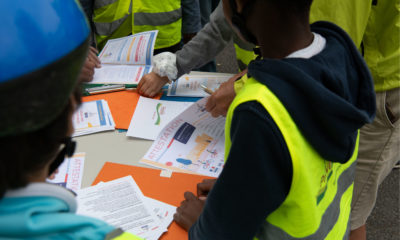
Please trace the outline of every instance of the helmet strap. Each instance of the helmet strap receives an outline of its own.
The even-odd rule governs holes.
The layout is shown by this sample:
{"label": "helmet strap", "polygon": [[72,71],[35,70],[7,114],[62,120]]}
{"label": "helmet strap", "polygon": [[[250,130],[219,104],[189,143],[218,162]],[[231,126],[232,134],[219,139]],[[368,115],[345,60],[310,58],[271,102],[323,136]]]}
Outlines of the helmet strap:
{"label": "helmet strap", "polygon": [[76,142],[71,140],[73,139],[70,137],[66,137],[68,138],[63,139],[62,144],[63,142],[64,146],[55,159],[51,164],[49,168],[49,176],[62,164],[65,158],[65,156],[71,157],[74,154],[76,146]]}

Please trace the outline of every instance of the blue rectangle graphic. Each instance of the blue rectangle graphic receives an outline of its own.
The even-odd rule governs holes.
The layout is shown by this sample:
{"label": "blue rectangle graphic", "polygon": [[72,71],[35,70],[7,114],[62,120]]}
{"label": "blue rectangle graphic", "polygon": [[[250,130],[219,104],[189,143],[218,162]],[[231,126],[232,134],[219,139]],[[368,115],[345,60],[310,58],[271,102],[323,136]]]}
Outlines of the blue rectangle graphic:
{"label": "blue rectangle graphic", "polygon": [[174,136],[174,139],[184,144],[186,144],[195,130],[195,127],[192,125],[186,122],[183,124],[182,124]]}
{"label": "blue rectangle graphic", "polygon": [[106,121],[105,114],[103,109],[102,102],[103,101],[100,100],[96,101],[98,113],[100,124],[102,126],[106,125],[107,124]]}

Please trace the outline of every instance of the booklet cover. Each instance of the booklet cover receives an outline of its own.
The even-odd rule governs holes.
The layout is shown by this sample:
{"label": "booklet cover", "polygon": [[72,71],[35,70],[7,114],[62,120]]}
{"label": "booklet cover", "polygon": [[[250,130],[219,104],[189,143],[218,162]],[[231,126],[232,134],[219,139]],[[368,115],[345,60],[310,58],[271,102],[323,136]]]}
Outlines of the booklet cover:
{"label": "booklet cover", "polygon": [[155,140],[162,129],[173,119],[191,105],[194,103],[192,102],[184,102],[166,101],[148,98],[144,97],[140,97],[127,132],[127,136],[141,138],[151,140]]}
{"label": "booklet cover", "polygon": [[73,125],[75,130],[73,134],[73,137],[90,134],[98,132],[106,131],[115,129],[115,124],[109,108],[108,103],[104,100],[96,100],[98,101],[85,102],[81,105],[77,111],[73,115]]}
{"label": "booklet cover", "polygon": [[149,73],[152,68],[152,61],[154,46],[158,31],[153,31],[143,32],[126,37],[109,40],[99,55],[99,58],[102,64],[101,68],[96,68],[93,80],[90,84],[137,84],[143,75]]}

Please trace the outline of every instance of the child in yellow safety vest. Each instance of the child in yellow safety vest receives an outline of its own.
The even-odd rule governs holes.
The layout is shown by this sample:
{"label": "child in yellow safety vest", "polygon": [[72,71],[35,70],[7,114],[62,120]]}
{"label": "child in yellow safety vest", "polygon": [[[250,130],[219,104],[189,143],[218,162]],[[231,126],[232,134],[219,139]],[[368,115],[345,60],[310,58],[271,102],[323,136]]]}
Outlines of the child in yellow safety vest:
{"label": "child in yellow safety vest", "polygon": [[185,198],[174,217],[175,221],[189,231],[189,239],[296,239],[300,238],[315,239],[346,239],[350,231],[349,225],[350,207],[352,198],[354,173],[358,149],[359,129],[375,117],[375,97],[371,75],[363,59],[347,34],[337,26],[328,22],[319,22],[309,25],[309,11],[312,0],[223,0],[225,16],[244,39],[260,47],[260,59],[250,62],[248,69],[248,78],[230,106],[227,115],[225,134],[225,167],[216,182],[208,181],[198,185],[198,197],[189,192],[185,192]]}

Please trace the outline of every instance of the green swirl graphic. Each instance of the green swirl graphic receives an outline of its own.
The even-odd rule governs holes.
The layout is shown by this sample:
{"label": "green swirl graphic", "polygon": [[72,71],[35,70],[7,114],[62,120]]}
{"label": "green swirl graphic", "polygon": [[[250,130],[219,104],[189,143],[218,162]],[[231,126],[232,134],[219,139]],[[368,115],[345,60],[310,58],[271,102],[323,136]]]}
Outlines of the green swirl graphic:
{"label": "green swirl graphic", "polygon": [[158,103],[156,107],[157,119],[155,123],[155,125],[160,125],[160,121],[161,121],[159,110],[162,105],[161,103]]}

